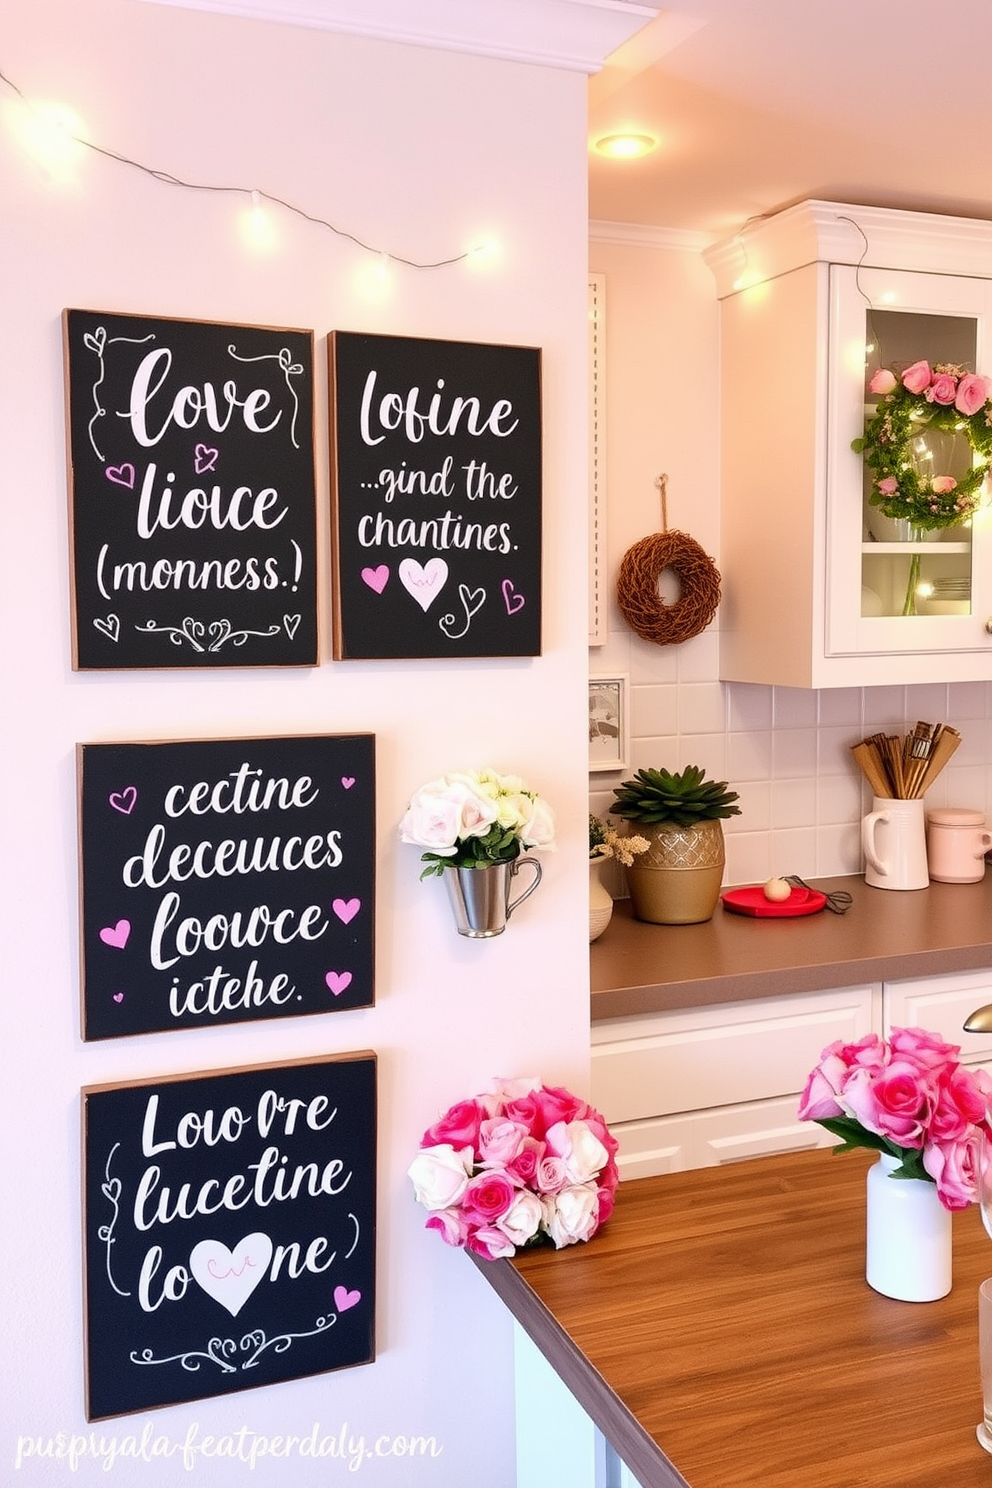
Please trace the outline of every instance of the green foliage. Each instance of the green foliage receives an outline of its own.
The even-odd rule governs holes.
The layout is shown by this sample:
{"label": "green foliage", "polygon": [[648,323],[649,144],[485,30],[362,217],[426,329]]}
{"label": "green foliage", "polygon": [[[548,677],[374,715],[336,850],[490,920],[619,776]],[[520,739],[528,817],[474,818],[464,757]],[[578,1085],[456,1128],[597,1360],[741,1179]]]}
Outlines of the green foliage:
{"label": "green foliage", "polygon": [[647,825],[666,823],[686,827],[704,821],[730,817],[740,813],[738,793],[727,788],[727,781],[717,782],[706,779],[705,771],[698,767],[691,766],[674,775],[666,770],[642,769],[637,771],[635,777],[614,790],[616,802],[611,808],[611,814]]}
{"label": "green foliage", "polygon": [[606,829],[598,817],[590,813],[589,816],[589,849],[591,853],[593,848],[602,844],[606,841]]}
{"label": "green foliage", "polygon": [[843,1141],[832,1150],[836,1153],[848,1152],[860,1148],[875,1150],[901,1160],[901,1164],[889,1175],[894,1178],[917,1179],[928,1182],[934,1181],[923,1165],[923,1149],[907,1149],[899,1147],[882,1136],[869,1131],[853,1118],[843,1117],[834,1118],[816,1117],[817,1123]]}
{"label": "green foliage", "polygon": [[460,840],[456,854],[442,855],[427,851],[421,855],[421,861],[427,864],[420,874],[421,880],[431,876],[441,876],[446,868],[456,867],[471,868],[485,868],[497,863],[511,862],[519,856],[523,848],[515,827],[501,827],[498,823],[494,823],[484,836]]}

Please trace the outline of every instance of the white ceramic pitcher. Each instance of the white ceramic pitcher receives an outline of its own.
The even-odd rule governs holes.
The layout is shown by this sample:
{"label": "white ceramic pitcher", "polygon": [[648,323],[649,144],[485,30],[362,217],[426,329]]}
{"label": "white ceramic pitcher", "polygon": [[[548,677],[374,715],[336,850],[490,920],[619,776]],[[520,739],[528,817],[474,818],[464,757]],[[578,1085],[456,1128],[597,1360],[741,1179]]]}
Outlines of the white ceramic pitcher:
{"label": "white ceramic pitcher", "polygon": [[923,799],[889,799],[874,797],[872,811],[862,819],[861,841],[866,863],[865,880],[870,886],[899,890],[915,890],[925,888],[929,885]]}

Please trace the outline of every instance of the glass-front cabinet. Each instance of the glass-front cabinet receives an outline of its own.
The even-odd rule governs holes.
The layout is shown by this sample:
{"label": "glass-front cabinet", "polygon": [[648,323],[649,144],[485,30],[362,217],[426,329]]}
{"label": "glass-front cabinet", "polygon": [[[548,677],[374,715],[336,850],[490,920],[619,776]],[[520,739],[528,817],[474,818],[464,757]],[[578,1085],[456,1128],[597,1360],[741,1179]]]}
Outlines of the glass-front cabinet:
{"label": "glass-front cabinet", "polygon": [[[973,374],[992,376],[992,223],[810,201],[770,219],[707,252],[721,299],[722,540],[721,677],[733,680],[817,687],[992,679],[992,482],[973,473],[984,465],[966,416],[956,417],[955,395],[967,413],[983,393]],[[872,422],[886,463],[873,466],[852,445]],[[916,399],[899,404],[905,423],[892,414],[891,392],[905,377]],[[911,491],[914,516],[933,510],[933,528],[898,512]],[[977,410],[980,424],[992,416],[991,401]]]}
{"label": "glass-front cabinet", "polygon": [[[906,653],[925,656],[987,649],[992,676],[992,639],[983,628],[992,615],[988,568],[988,498],[956,523],[931,529],[908,518],[887,517],[869,498],[878,482],[860,454],[850,450],[851,431],[874,417],[885,400],[867,390],[880,369],[896,369],[898,375],[921,362],[932,370],[945,366],[973,373],[992,366],[989,335],[992,328],[992,280],[830,266],[830,388],[828,396],[828,474],[827,517],[833,560],[829,570],[827,653],[833,655]],[[921,415],[905,447],[905,460],[917,477],[916,488],[950,483],[958,490],[978,458],[964,429],[934,430]],[[860,503],[851,497],[860,483]]]}

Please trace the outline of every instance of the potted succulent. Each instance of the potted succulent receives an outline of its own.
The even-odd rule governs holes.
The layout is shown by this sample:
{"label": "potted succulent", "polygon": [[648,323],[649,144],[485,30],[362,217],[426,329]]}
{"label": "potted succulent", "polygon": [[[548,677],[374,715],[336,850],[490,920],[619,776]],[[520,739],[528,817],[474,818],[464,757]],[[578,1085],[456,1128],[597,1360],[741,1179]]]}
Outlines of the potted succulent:
{"label": "potted succulent", "polygon": [[675,775],[664,769],[642,769],[613,791],[616,799],[610,813],[636,825],[638,831],[650,845],[626,871],[635,915],[641,920],[663,924],[696,923],[710,919],[717,905],[726,858],[721,820],[740,813],[737,793],[729,789],[726,781],[710,781],[701,767],[689,766]]}

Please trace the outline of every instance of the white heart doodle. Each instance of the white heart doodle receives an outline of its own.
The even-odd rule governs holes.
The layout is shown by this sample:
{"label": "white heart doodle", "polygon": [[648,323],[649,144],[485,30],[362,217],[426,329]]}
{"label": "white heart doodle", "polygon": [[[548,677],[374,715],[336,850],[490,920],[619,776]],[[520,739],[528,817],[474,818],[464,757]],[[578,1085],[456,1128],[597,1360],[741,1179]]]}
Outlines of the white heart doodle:
{"label": "white heart doodle", "polygon": [[120,629],[120,620],[118,615],[111,613],[105,619],[98,617],[93,620],[94,627],[114,642],[119,641]]}
{"label": "white heart doodle", "polygon": [[208,1239],[198,1243],[190,1253],[189,1270],[199,1286],[233,1316],[237,1315],[265,1276],[273,1251],[272,1239],[263,1232],[253,1232],[238,1242],[232,1251],[220,1241]]}
{"label": "white heart doodle", "polygon": [[409,558],[402,560],[398,569],[400,580],[409,593],[422,609],[426,613],[446,582],[448,575],[448,566],[445,560],[434,556],[423,566],[416,560]]}

